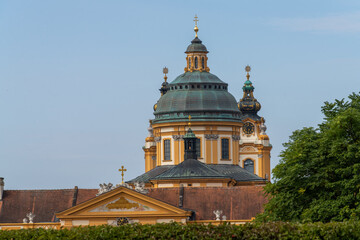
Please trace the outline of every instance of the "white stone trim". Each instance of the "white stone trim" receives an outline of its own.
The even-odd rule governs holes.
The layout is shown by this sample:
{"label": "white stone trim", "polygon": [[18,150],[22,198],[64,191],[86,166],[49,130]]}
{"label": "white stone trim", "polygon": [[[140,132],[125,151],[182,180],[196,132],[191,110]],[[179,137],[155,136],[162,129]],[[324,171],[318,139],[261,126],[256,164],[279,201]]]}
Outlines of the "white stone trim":
{"label": "white stone trim", "polygon": [[84,225],[82,226],[89,225],[89,220],[72,220],[72,225],[75,226],[79,226]]}

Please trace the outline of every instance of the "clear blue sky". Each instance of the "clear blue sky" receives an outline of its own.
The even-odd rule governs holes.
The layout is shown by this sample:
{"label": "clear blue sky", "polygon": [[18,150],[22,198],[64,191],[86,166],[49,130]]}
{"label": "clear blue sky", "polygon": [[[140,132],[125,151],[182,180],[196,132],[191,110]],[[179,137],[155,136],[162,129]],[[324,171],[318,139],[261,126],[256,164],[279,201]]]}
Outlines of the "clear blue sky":
{"label": "clear blue sky", "polygon": [[158,90],[163,80],[162,67],[168,66],[170,80],[183,73],[185,65],[185,49],[193,38],[193,18],[196,13],[199,18],[199,36],[210,52],[208,56],[211,72],[229,84],[229,90],[237,100],[242,96],[241,88],[245,79],[244,67],[248,64],[252,65],[251,79],[255,87],[255,95],[262,105],[260,115],[265,117],[273,149],[272,154],[272,167],[278,163],[282,145],[294,130],[307,126],[314,126],[322,121],[321,108],[323,102],[346,97],[352,92],[360,91],[360,1],[204,1],[72,1],[26,1],[2,0],[0,6],[0,175],[5,178],[6,189],[59,188],[71,188],[77,185],[82,188],[97,188],[99,183],[106,182],[118,183],[122,179],[117,169],[123,165],[127,168],[126,179],[130,179],[144,172],[144,157],[142,149],[153,107],[160,95]]}

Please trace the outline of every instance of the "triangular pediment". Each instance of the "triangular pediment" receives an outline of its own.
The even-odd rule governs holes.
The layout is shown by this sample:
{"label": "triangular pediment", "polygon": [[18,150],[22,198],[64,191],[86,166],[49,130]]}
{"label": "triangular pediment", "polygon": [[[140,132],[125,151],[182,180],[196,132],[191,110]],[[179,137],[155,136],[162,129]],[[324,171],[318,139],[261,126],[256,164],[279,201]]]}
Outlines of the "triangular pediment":
{"label": "triangular pediment", "polygon": [[57,214],[58,219],[92,217],[102,217],[141,216],[189,216],[190,212],[158,200],[125,187],[120,187],[91,199],[87,201]]}
{"label": "triangular pediment", "polygon": [[139,211],[156,211],[156,210],[139,202],[130,199],[124,196],[119,196],[119,197],[112,201],[108,202],[93,209],[88,212],[120,212]]}

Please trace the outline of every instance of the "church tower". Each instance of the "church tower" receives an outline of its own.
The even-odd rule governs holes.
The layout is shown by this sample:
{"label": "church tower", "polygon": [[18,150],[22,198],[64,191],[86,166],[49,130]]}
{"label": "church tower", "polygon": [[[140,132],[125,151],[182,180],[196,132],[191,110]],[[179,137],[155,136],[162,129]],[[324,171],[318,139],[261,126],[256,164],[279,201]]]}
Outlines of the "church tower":
{"label": "church tower", "polygon": [[230,167],[237,166],[263,179],[270,179],[270,153],[271,147],[268,137],[265,132],[266,128],[264,119],[256,115],[261,107],[260,103],[255,99],[253,94],[254,88],[250,80],[250,66],[246,67],[247,79],[243,87],[243,97],[238,103],[232,94],[228,92],[228,84],[219,79],[216,75],[212,74],[208,65],[207,49],[198,36],[197,16],[195,20],[195,37],[185,51],[186,55],[186,65],[183,73],[168,84],[167,79],[168,68],[164,68],[165,77],[160,89],[161,96],[154,106],[154,119],[150,120],[149,134],[145,141],[145,145],[143,149],[145,153],[145,172],[163,167],[168,169],[183,162],[187,147],[183,141],[189,129],[187,117],[191,116],[191,132],[196,138],[195,144],[197,161],[210,166],[214,165]]}
{"label": "church tower", "polygon": [[250,66],[246,66],[245,70],[247,73],[247,79],[244,84],[243,88],[243,98],[240,99],[238,106],[242,114],[242,119],[243,125],[241,129],[240,150],[240,156],[239,163],[241,167],[262,177],[268,180],[270,179],[270,152],[272,148],[269,142],[269,138],[266,133],[265,119],[258,116],[257,112],[261,109],[261,105],[254,96],[254,88],[250,79],[250,74],[251,69]]}

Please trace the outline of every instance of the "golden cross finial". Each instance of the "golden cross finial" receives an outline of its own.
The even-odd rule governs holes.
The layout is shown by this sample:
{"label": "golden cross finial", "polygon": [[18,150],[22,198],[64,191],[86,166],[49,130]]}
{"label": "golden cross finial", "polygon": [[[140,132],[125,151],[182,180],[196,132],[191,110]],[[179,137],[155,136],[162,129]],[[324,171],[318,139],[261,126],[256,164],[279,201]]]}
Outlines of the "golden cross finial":
{"label": "golden cross finial", "polygon": [[197,26],[197,22],[199,21],[197,16],[196,13],[193,21],[195,22],[195,26]]}
{"label": "golden cross finial", "polygon": [[194,32],[195,30],[196,36],[194,37],[198,37],[197,33],[199,29],[198,30],[197,23],[199,21],[197,16],[196,13],[193,21],[195,22]]}
{"label": "golden cross finial", "polygon": [[117,170],[123,173],[121,173],[122,179],[122,184],[124,184],[124,172],[128,170],[123,167],[125,166],[121,166],[121,169]]}
{"label": "golden cross finial", "polygon": [[189,120],[188,125],[190,128],[191,124],[191,118],[192,118],[190,114],[188,117]]}

